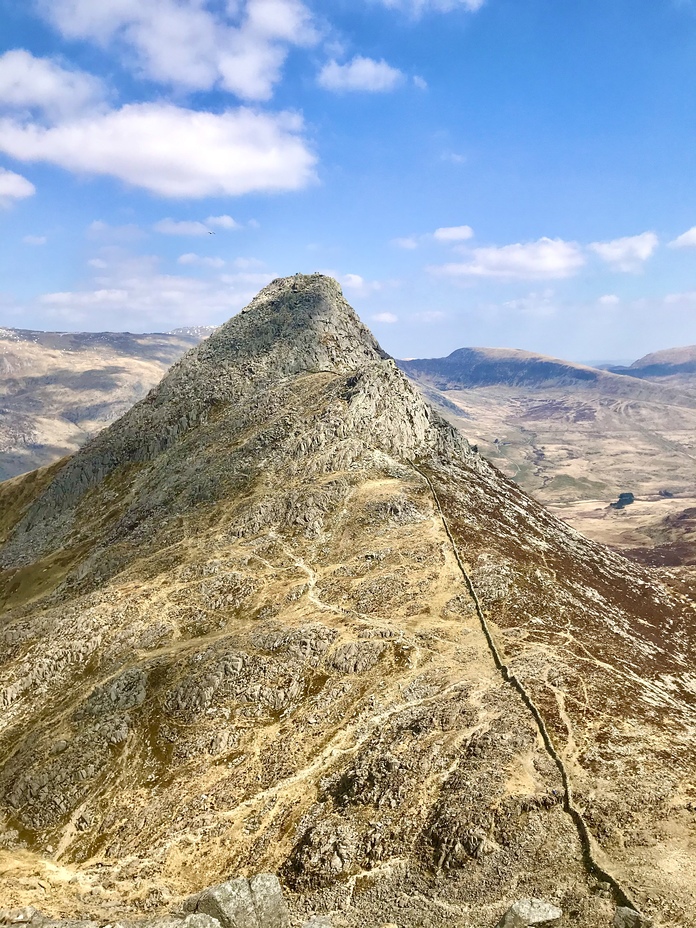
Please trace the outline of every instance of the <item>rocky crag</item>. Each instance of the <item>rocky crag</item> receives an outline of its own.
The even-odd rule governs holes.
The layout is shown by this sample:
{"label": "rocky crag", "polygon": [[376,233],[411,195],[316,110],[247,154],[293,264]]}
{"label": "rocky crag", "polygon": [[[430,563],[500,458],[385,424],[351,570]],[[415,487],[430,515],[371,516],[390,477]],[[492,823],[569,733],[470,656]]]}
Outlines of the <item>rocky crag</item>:
{"label": "rocky crag", "polygon": [[329,277],[299,276],[273,282],[242,312],[187,354],[149,395],[72,457],[0,486],[0,906],[34,905],[55,919],[133,920],[167,916],[190,895],[236,874],[275,873],[284,886],[292,922],[330,915],[338,928],[378,925],[491,928],[519,898],[540,898],[563,913],[555,923],[600,928],[617,919],[684,928],[694,922],[693,846],[696,833],[694,607],[686,588],[665,588],[648,573],[563,526],[480,457],[423,399],[374,341]]}

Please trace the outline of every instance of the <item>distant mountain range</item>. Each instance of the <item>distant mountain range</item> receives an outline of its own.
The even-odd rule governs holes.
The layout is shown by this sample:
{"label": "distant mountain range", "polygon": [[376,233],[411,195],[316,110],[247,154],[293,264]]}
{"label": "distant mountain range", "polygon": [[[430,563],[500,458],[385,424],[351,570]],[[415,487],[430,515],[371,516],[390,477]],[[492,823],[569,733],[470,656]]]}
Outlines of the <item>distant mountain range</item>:
{"label": "distant mountain range", "polygon": [[0,480],[31,470],[74,452],[99,430],[122,414],[148,391],[188,349],[199,342],[201,337],[183,332],[167,334],[94,333],[62,333],[0,328]]}
{"label": "distant mountain range", "polygon": [[[400,366],[435,404],[502,470],[553,511],[588,536],[623,549],[633,557],[656,565],[696,564],[696,346],[652,353],[626,367],[602,370],[520,350],[492,348],[462,348],[443,358],[398,361]],[[623,493],[633,493],[636,502],[617,510],[609,507]]]}
{"label": "distant mountain range", "polygon": [[[517,349],[460,348],[444,358],[401,360],[397,363],[431,401],[504,472],[551,509],[587,535],[629,551],[633,557],[664,565],[696,562],[696,528],[690,514],[696,507],[696,346],[652,353],[628,366],[604,370]],[[94,333],[56,333],[0,328],[0,481],[47,464],[75,451],[147,393],[185,352],[215,331],[215,326],[188,326],[164,334]],[[608,507],[623,492],[633,493],[636,502],[617,511]]]}

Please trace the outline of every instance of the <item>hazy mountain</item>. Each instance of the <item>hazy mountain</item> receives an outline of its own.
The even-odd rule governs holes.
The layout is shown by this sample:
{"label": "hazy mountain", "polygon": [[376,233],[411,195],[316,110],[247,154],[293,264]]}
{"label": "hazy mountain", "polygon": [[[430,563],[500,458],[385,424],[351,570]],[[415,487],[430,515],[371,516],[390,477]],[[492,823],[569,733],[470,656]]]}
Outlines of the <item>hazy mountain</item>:
{"label": "hazy mountain", "polygon": [[646,571],[570,530],[497,471],[432,409],[380,348],[328,277],[298,276],[273,282],[241,313],[184,356],[149,395],[67,460],[0,485],[0,706],[0,868],[6,905],[27,903],[40,884],[44,911],[109,921],[171,909],[182,896],[234,873],[279,872],[295,917],[334,912],[336,926],[491,926],[519,896],[541,896],[563,908],[563,924],[608,928],[618,902],[660,914],[660,925],[685,927],[693,921],[695,607],[686,589],[672,592]]}
{"label": "hazy mountain", "polygon": [[636,361],[626,368],[616,368],[617,372],[625,375],[650,379],[657,379],[679,377],[687,377],[696,384],[696,346],[686,346],[679,348],[669,349],[651,353]]}
{"label": "hazy mountain", "polygon": [[[680,516],[696,507],[696,397],[686,374],[652,380],[594,369],[522,351],[478,348],[457,350],[446,358],[399,361],[401,367],[489,459],[539,500],[588,536],[631,552],[638,558],[660,564],[696,563],[696,540],[688,528],[689,518]],[[672,369],[686,365],[689,349],[678,349],[636,362],[636,371],[656,371],[651,358],[669,355],[674,361]],[[636,502],[618,511],[609,506],[624,492],[634,493]],[[686,533],[677,537],[682,526]]]}
{"label": "hazy mountain", "polygon": [[76,450],[91,436],[122,414],[148,391],[183,353],[205,336],[191,333],[134,335],[127,333],[56,333],[0,328],[0,480],[49,463]]}

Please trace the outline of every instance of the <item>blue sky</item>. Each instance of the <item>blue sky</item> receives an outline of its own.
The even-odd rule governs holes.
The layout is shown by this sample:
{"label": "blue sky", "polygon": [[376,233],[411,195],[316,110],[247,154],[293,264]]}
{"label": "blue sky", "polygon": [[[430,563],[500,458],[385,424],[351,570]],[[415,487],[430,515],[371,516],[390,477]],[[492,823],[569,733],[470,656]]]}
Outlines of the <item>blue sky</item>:
{"label": "blue sky", "polygon": [[161,331],[181,325],[222,323],[274,276],[319,270],[336,275],[348,298],[390,352],[404,357],[440,355],[469,344],[520,347],[573,359],[633,358],[652,350],[696,342],[696,3],[683,0],[332,0],[0,0],[0,325],[53,329]]}

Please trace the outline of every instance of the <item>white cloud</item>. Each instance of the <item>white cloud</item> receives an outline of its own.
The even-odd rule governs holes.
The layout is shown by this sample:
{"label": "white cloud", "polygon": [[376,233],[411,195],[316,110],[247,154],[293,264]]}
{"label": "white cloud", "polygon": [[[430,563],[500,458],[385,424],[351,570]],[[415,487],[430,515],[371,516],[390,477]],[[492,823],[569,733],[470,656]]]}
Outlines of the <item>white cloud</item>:
{"label": "white cloud", "polygon": [[452,227],[445,227],[439,228],[433,233],[433,237],[440,242],[458,242],[471,239],[474,235],[473,229],[467,225]]}
{"label": "white cloud", "polygon": [[35,57],[24,49],[13,49],[0,56],[0,107],[24,110],[38,109],[53,115],[65,115],[77,112],[101,99],[104,91],[100,80],[78,70],[68,70],[52,59]]}
{"label": "white cloud", "polygon": [[547,318],[556,314],[557,309],[554,297],[554,291],[551,289],[547,289],[541,292],[533,292],[524,297],[502,303],[503,308],[534,318]]}
{"label": "white cloud", "polygon": [[696,226],[694,226],[669,243],[669,247],[673,248],[696,247]]}
{"label": "white cloud", "polygon": [[388,8],[395,9],[415,15],[420,15],[427,12],[449,12],[462,9],[471,12],[477,12],[484,4],[486,0],[381,0],[382,4]]}
{"label": "white cloud", "polygon": [[40,246],[46,244],[47,240],[46,236],[25,235],[22,239],[22,243],[33,246]]}
{"label": "white cloud", "polygon": [[36,190],[35,186],[23,176],[0,167],[0,208],[8,208],[14,201],[27,198],[35,194]]}
{"label": "white cloud", "polygon": [[398,316],[392,313],[388,312],[381,312],[383,313],[378,313],[372,316],[371,319],[376,322],[388,324],[393,324],[398,322]]}
{"label": "white cloud", "polygon": [[130,49],[136,66],[145,76],[156,81],[193,90],[205,90],[217,87],[231,92],[245,100],[268,100],[279,80],[290,46],[310,46],[319,39],[310,12],[300,0],[229,0],[224,13],[220,8],[224,5],[202,0],[61,0],[39,0],[45,15],[67,39],[89,39],[103,46],[115,42]]}
{"label": "white cloud", "polygon": [[413,79],[413,83],[418,89],[423,90],[428,90],[428,83],[423,77],[418,75],[414,75]]}
{"label": "white cloud", "polygon": [[110,175],[132,185],[166,197],[191,198],[213,196],[232,196],[255,191],[292,190],[302,188],[313,179],[316,159],[300,136],[303,126],[301,116],[289,112],[261,113],[244,107],[220,113],[198,112],[167,104],[145,103],[127,105],[117,110],[74,118],[49,128],[8,119],[0,120],[0,149],[18,160],[49,162],[78,173]]}
{"label": "white cloud", "polygon": [[519,243],[498,247],[492,246],[473,249],[467,262],[453,263],[431,268],[434,272],[452,276],[469,276],[511,278],[544,279],[563,278],[573,276],[585,263],[585,259],[578,244],[557,239],[542,238],[535,242],[523,244]]}
{"label": "white cloud", "polygon": [[336,91],[352,91],[387,92],[396,88],[404,79],[403,73],[397,69],[392,67],[383,60],[379,61],[357,55],[349,63],[341,64],[333,60],[326,64],[319,73],[318,82],[325,89]]}
{"label": "white cloud", "polygon": [[224,267],[226,262],[222,259],[218,257],[210,257],[200,256],[194,253],[187,253],[181,255],[178,259],[178,263],[183,265],[209,267],[218,269]]}
{"label": "white cloud", "polygon": [[646,232],[639,235],[621,238],[606,242],[596,242],[589,245],[589,249],[595,253],[603,260],[615,269],[626,272],[640,270],[644,262],[649,259],[657,248],[659,243],[657,235],[652,232]]}
{"label": "white cloud", "polygon": [[607,306],[611,306],[616,305],[620,303],[620,299],[617,295],[611,294],[600,296],[598,302],[602,305]]}
{"label": "white cloud", "polygon": [[400,248],[407,250],[414,250],[418,248],[418,239],[414,235],[409,237],[396,238],[392,240],[392,244]]}

